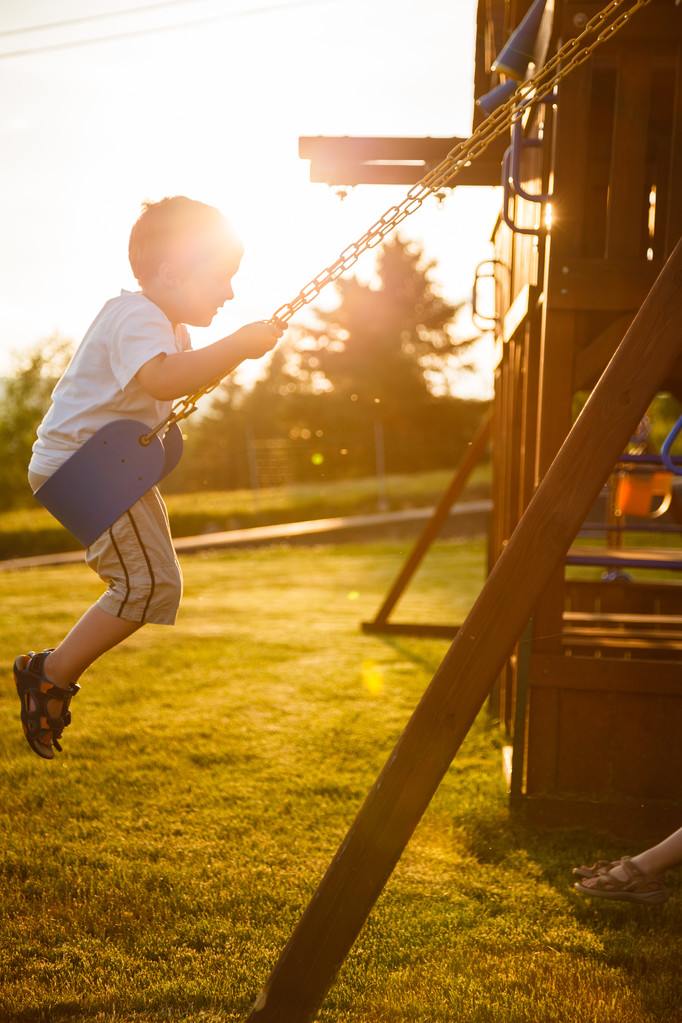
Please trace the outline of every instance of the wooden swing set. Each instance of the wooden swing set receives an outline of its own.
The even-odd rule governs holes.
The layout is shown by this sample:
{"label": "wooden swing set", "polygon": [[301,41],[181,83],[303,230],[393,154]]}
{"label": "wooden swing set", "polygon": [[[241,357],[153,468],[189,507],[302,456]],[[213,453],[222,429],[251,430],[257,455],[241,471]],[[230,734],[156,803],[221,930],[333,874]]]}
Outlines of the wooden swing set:
{"label": "wooden swing set", "polygon": [[[34,495],[86,547],[177,464],[182,452],[182,439],[176,424],[194,412],[198,401],[221,384],[221,377],[177,402],[165,419],[151,427],[134,420],[119,420],[98,430]],[[418,210],[429,197],[452,185],[491,144],[522,119],[530,105],[544,99],[569,73],[589,59],[593,50],[620,29],[638,8],[646,6],[652,0],[636,0],[625,9],[624,0],[614,0],[585,26],[579,37],[570,40],[536,74],[520,84],[503,104],[494,110],[468,139],[460,140],[435,167],[411,187],[403,200],[385,212],[362,236],[344,249],[336,260],[304,286],[296,297],[280,306],[269,320],[285,326],[297,311],[318,297],[322,290],[352,268],[363,253],[379,245],[402,221]]]}
{"label": "wooden swing set", "polygon": [[[519,640],[562,569],[570,547],[652,400],[682,355],[682,241],[668,247],[668,256],[568,435],[559,423],[554,437],[544,438],[538,456],[515,452],[516,481],[504,463],[504,487],[526,488],[518,516],[499,533],[491,574],[377,779],[249,1013],[248,1023],[303,1023],[312,1019],[481,707],[518,652]],[[563,0],[574,29],[549,60],[540,60],[533,76],[521,72],[519,85],[501,82],[503,102],[487,114],[468,140],[461,140],[380,219],[272,318],[285,322],[311,300],[441,188],[453,186],[489,147],[532,118],[534,109],[562,91],[566,78],[587,62],[595,50],[627,25],[634,14],[647,6],[665,22],[668,15],[655,0],[612,0],[588,19],[572,0]],[[37,493],[49,509],[67,507],[73,532],[85,541],[107,516],[91,513],[91,491],[84,476],[106,448],[107,468],[96,477],[109,502],[113,489],[131,503],[162,476],[180,455],[173,433],[179,421],[192,412],[198,399],[219,384],[219,380],[176,405],[167,419],[152,428],[140,423],[112,428],[93,455],[76,454],[77,473],[67,469],[49,493]],[[543,288],[534,284],[520,289],[509,306],[502,328],[508,342],[548,312],[537,302]],[[505,426],[494,417],[481,427],[465,462],[434,514],[442,520],[461,489],[470,465],[486,446],[490,431],[496,439]],[[553,0],[537,0],[525,9],[542,30],[544,14],[554,10]],[[412,570],[408,564],[382,609],[383,624]],[[677,114],[674,165],[682,170],[682,114]],[[541,359],[525,366],[527,388],[529,375],[543,376]],[[516,384],[518,376],[502,360],[503,373]],[[510,416],[525,416],[507,395]],[[526,461],[532,456],[537,470],[531,480]],[[110,486],[108,474],[116,464],[118,475]],[[504,206],[516,208],[517,191]],[[500,697],[506,716],[515,711]],[[510,284],[496,279],[497,289]]]}

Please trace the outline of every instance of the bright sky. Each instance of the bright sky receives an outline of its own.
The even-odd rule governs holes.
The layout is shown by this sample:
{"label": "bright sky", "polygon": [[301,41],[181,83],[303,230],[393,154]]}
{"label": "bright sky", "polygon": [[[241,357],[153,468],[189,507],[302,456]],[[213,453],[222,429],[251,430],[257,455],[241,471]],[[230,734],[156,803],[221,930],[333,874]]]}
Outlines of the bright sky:
{"label": "bright sky", "polygon": [[[210,342],[250,320],[268,317],[407,192],[403,187],[359,186],[342,203],[328,186],[309,183],[309,163],[298,158],[299,135],[466,136],[471,131],[475,0],[175,0],[165,3],[124,0],[4,0],[0,8],[0,92],[5,98],[0,120],[2,244],[0,248],[0,375],[11,367],[10,355],[56,332],[78,341],[104,302],[123,287],[136,289],[127,261],[127,238],[142,201],[180,193],[217,205],[234,222],[246,245],[246,254],[235,284],[236,297],[205,330],[192,329],[195,346]],[[401,226],[402,237],[417,238],[439,266],[435,276],[448,299],[469,298],[475,264],[491,255],[489,239],[499,201],[493,189],[455,188],[440,207],[434,198]],[[479,394],[490,390],[489,346],[481,345]],[[76,23],[26,32],[16,30],[75,19]]]}

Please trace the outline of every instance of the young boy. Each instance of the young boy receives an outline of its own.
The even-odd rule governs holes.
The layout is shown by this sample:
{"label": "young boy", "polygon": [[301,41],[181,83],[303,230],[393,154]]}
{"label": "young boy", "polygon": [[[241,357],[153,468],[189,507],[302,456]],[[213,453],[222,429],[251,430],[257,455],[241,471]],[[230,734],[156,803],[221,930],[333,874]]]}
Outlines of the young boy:
{"label": "young boy", "polygon": [[[141,291],[126,292],[107,302],[89,329],[53,393],[53,403],[40,426],[29,468],[29,483],[35,491],[84,441],[106,423],[127,417],[153,425],[167,417],[172,401],[195,391],[232,370],[244,360],[260,358],[274,347],[283,330],[264,322],[251,323],[205,348],[192,351],[186,325],[208,326],[225,302],[233,299],[232,280],[239,267],[244,248],[219,210],[181,195],[146,204],[130,235],[129,260]],[[76,682],[90,663],[147,623],[174,624],[182,590],[181,570],[174,552],[164,502],[154,486],[87,549],[86,560],[107,585],[107,590],[54,649],[18,655],[13,669],[21,706],[21,722],[30,747],[41,757],[52,760],[64,728],[71,722],[69,703],[80,688]]]}

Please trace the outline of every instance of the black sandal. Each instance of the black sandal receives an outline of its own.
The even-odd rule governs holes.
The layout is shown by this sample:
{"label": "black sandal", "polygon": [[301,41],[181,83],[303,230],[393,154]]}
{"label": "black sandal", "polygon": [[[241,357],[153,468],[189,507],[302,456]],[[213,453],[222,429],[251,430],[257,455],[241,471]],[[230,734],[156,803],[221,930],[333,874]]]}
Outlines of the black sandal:
{"label": "black sandal", "polygon": [[47,679],[43,670],[44,661],[51,650],[46,650],[36,655],[32,652],[18,656],[14,663],[14,678],[21,705],[21,722],[25,736],[32,750],[44,759],[54,759],[54,750],[63,751],[59,741],[65,728],[71,721],[69,704],[81,687],[75,682],[67,688],[57,686]]}

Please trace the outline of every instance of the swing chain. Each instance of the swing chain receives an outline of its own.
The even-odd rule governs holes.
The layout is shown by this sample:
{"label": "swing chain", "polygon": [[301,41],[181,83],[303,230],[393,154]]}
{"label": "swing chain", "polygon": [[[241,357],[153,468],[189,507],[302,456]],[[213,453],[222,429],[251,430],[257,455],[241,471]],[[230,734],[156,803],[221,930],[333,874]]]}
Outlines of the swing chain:
{"label": "swing chain", "polygon": [[[648,5],[652,0],[636,0],[627,10],[622,10],[610,24],[604,25],[608,18],[622,7],[626,0],[613,0],[587,23],[580,35],[569,40],[542,68],[538,73],[520,85],[516,93],[482,122],[469,138],[457,144],[440,163],[409,189],[405,198],[399,205],[391,207],[356,241],[344,249],[336,261],[319,274],[303,288],[295,299],[280,306],[274,314],[274,318],[287,322],[295,312],[318,296],[321,290],[351,268],[364,252],[375,247],[403,220],[418,210],[427,198],[442,187],[449,185],[458,173],[472,162],[515,122],[522,117],[529,97],[546,97],[566,75],[589,59],[594,49],[624,26],[636,10]],[[581,43],[596,32],[595,38],[581,49]]]}
{"label": "swing chain", "polygon": [[[441,162],[411,187],[402,201],[388,209],[361,237],[346,247],[337,259],[306,284],[294,299],[281,305],[267,322],[285,325],[297,311],[317,298],[321,291],[353,267],[362,254],[380,244],[396,226],[419,209],[428,197],[451,184],[461,170],[469,165],[516,122],[522,118],[530,101],[547,98],[563,78],[590,58],[594,50],[617,32],[628,22],[635,11],[648,5],[652,0],[635,0],[625,9],[621,9],[630,0],[611,0],[608,4],[588,21],[579,35],[567,41],[537,73],[520,84],[513,96],[488,116],[467,139],[461,141],[445,156]],[[147,443],[154,436],[192,413],[198,400],[218,387],[222,378],[218,378],[202,389],[174,404],[170,416],[140,440]]]}

